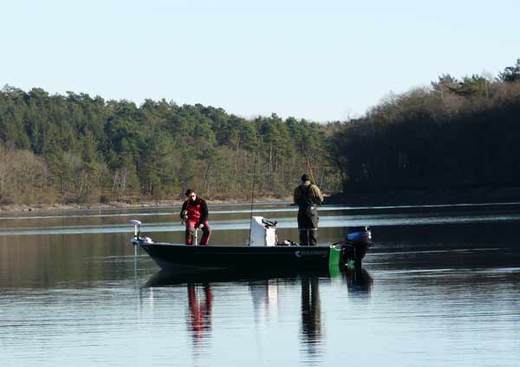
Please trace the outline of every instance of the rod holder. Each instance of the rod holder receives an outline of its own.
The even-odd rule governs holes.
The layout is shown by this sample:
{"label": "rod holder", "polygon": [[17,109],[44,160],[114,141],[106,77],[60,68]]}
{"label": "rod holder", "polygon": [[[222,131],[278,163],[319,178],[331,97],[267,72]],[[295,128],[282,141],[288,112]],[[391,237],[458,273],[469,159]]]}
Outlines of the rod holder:
{"label": "rod holder", "polygon": [[198,233],[199,229],[198,228],[194,228],[191,232],[192,240],[192,245],[197,246],[198,244]]}

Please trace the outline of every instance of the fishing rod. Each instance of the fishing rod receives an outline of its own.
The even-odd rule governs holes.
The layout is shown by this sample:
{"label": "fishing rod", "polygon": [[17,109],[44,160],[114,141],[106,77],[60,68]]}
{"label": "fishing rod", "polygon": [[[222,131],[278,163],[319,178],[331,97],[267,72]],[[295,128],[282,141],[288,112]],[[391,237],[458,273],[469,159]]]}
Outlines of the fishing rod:
{"label": "fishing rod", "polygon": [[302,151],[304,155],[309,173],[314,184],[317,184],[317,182],[315,178],[308,154],[307,155],[307,150],[304,143],[302,143]]}
{"label": "fishing rod", "polygon": [[309,159],[310,158],[306,157],[307,167],[309,171],[312,181],[315,184],[317,184],[317,182],[314,176],[313,170],[312,169],[312,165],[311,167]]}
{"label": "fishing rod", "polygon": [[251,244],[251,238],[252,226],[253,216],[254,196],[254,191],[256,175],[256,169],[258,158],[258,152],[256,152],[254,161],[253,166],[253,173],[251,187],[251,197],[250,216],[249,237],[248,236],[249,244],[250,246]]}

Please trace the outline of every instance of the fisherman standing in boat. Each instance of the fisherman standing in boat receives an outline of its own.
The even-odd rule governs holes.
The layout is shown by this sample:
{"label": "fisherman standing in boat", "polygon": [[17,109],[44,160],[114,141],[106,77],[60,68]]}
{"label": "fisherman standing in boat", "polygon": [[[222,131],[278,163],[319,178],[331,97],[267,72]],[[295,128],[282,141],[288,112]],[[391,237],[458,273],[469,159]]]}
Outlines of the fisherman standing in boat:
{"label": "fisherman standing in boat", "polygon": [[203,234],[199,245],[207,245],[210,237],[211,230],[208,224],[208,207],[206,201],[199,197],[197,195],[193,190],[189,189],[185,192],[187,199],[183,204],[180,214],[181,219],[185,222],[186,227],[185,234],[185,245],[192,245],[194,234],[197,229],[201,229]]}
{"label": "fisherman standing in boat", "polygon": [[317,242],[318,219],[317,206],[323,202],[323,196],[318,186],[311,183],[309,175],[303,174],[301,178],[302,183],[295,188],[294,193],[294,203],[299,206],[298,217],[297,215],[300,243],[302,245],[309,246],[315,246]]}

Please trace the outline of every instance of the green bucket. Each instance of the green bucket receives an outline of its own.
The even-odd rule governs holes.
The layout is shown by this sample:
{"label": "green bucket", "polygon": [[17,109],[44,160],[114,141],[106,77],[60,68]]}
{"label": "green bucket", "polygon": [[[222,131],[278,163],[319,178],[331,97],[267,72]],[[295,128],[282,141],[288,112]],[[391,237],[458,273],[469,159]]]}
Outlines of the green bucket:
{"label": "green bucket", "polygon": [[329,264],[328,262],[330,276],[333,276],[338,274],[340,269],[341,251],[341,247],[335,245],[331,245],[330,247],[329,254]]}

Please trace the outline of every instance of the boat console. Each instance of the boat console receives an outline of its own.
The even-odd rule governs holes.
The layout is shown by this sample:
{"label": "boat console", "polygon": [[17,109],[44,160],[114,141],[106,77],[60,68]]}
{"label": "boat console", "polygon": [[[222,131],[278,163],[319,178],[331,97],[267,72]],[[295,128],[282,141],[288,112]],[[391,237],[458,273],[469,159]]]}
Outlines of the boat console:
{"label": "boat console", "polygon": [[277,221],[267,220],[261,216],[253,216],[251,219],[250,233],[249,240],[249,246],[276,246],[277,243],[276,228]]}

